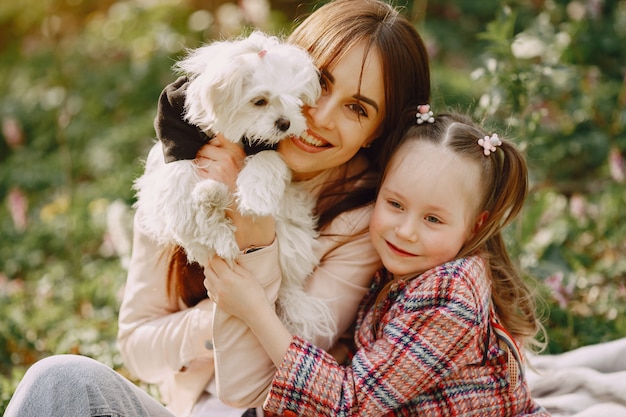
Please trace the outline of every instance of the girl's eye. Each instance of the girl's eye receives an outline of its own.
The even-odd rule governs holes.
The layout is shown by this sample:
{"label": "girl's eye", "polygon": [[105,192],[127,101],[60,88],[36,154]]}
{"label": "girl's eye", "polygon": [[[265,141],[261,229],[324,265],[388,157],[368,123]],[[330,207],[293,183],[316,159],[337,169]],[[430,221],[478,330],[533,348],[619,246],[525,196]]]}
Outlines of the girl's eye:
{"label": "girl's eye", "polygon": [[433,223],[441,223],[441,221],[437,218],[433,216],[426,216],[425,220],[428,222]]}
{"label": "girl's eye", "polygon": [[362,117],[367,118],[368,116],[367,112],[364,107],[357,103],[355,104],[351,104],[347,106],[351,111],[355,113],[360,117]]}
{"label": "girl's eye", "polygon": [[388,204],[392,207],[396,209],[402,209],[402,208],[401,204],[396,201],[392,200],[388,200]]}

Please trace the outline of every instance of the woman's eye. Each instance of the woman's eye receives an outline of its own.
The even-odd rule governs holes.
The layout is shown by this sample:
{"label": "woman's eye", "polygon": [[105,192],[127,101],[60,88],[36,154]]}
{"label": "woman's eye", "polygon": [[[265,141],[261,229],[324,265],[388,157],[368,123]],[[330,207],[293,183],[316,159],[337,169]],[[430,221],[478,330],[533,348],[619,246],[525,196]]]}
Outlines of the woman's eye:
{"label": "woman's eye", "polygon": [[360,117],[368,118],[368,115],[364,107],[359,104],[352,104],[348,105],[348,107],[351,111],[355,113]]}
{"label": "woman's eye", "polygon": [[328,85],[327,81],[324,76],[321,76],[320,79],[320,85],[323,93],[328,91]]}

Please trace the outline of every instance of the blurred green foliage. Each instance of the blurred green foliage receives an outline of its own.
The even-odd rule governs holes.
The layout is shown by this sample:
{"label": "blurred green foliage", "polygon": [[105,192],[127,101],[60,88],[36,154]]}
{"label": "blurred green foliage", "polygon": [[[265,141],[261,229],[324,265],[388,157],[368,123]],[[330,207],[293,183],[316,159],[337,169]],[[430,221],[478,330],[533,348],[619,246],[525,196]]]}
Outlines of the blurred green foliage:
{"label": "blurred green foliage", "polygon": [[484,86],[475,111],[479,117],[485,117],[516,138],[527,151],[533,182],[527,210],[516,230],[512,230],[510,246],[515,250],[523,268],[546,284],[544,288],[549,315],[550,352],[558,352],[582,345],[626,336],[626,220],[623,209],[626,198],[624,155],[626,150],[626,2],[545,1],[541,2],[509,2],[501,8],[478,38],[487,42],[480,65],[473,71],[472,78]]}
{"label": "blurred green foliage", "polygon": [[[115,342],[117,315],[128,253],[129,207],[133,202],[132,183],[142,170],[141,162],[154,138],[152,123],[160,90],[174,78],[169,68],[187,47],[197,47],[201,42],[239,32],[251,24],[275,33],[288,33],[297,7],[291,1],[273,2],[271,8],[261,0],[234,4],[223,1],[205,2],[189,0],[49,0],[0,3],[0,123],[0,354],[0,412],[5,406],[28,365],[45,356],[58,353],[77,353],[91,356],[124,373]],[[506,235],[512,252],[535,280],[542,298],[552,353],[626,335],[626,239],[624,169],[626,107],[626,0],[601,1],[435,1],[400,1],[425,37],[432,59],[435,110],[449,106],[469,111],[517,141],[528,153],[533,186],[524,215]]]}

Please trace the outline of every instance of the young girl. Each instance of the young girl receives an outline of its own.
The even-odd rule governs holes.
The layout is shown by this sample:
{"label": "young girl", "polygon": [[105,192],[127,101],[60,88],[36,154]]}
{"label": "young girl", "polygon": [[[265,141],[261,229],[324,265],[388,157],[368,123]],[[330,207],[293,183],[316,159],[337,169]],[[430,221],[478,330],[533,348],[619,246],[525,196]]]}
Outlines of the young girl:
{"label": "young girl", "polygon": [[[404,132],[402,144],[395,150],[381,182],[370,224],[370,238],[384,265],[360,306],[354,340],[358,349],[347,366],[342,366],[324,350],[287,332],[258,286],[254,273],[235,264],[233,275],[223,261],[215,261],[205,283],[217,305],[242,319],[257,336],[278,368],[264,407],[270,414],[306,416],[379,416],[383,415],[496,416],[549,415],[530,398],[523,370],[522,346],[532,344],[532,338],[541,327],[536,318],[532,295],[508,255],[501,230],[516,217],[523,205],[527,190],[527,169],[523,157],[511,142],[487,135],[466,117],[451,114],[438,116],[430,123],[414,124]],[[418,112],[418,121],[429,119]]]}
{"label": "young girl", "polygon": [[[427,102],[430,94],[429,64],[425,45],[412,24],[391,6],[380,0],[333,0],[318,8],[296,28],[287,40],[308,50],[321,72],[322,94],[316,106],[305,109],[308,129],[304,136],[281,143],[279,150],[298,185],[317,198],[319,264],[308,280],[307,292],[327,302],[338,332],[331,340],[312,340],[326,350],[354,321],[358,307],[380,262],[366,233],[375,191],[373,176],[386,162],[380,159],[383,148],[395,146],[388,136],[407,105]],[[141,224],[135,221],[132,257],[119,316],[119,343],[124,365],[137,379],[160,387],[160,399],[169,406],[167,410],[138,387],[98,362],[80,356],[56,356],[44,359],[30,368],[10,402],[5,416],[84,416],[109,414],[131,416],[241,416],[246,408],[263,405],[276,368],[252,332],[241,321],[218,310],[207,296],[202,269],[188,264],[183,252],[172,247],[160,247],[146,235]],[[269,298],[275,298],[281,278],[272,218],[248,219],[232,211],[239,247],[244,253],[237,259],[265,283]],[[245,155],[238,146],[218,139],[200,149],[198,158],[212,161],[202,175],[232,185]],[[186,125],[177,109],[184,98],[184,86],[175,84],[167,87],[156,125],[166,141],[168,134],[198,136],[197,127]],[[218,391],[224,401],[240,409],[226,407],[217,400]]]}

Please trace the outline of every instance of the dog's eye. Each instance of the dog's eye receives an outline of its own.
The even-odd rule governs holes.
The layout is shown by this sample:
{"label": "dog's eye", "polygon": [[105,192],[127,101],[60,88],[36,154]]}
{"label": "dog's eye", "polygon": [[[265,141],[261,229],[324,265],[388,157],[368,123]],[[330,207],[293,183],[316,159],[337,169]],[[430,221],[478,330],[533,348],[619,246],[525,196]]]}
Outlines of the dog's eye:
{"label": "dog's eye", "polygon": [[266,106],[268,102],[267,101],[265,98],[261,97],[260,98],[256,98],[252,100],[253,105],[261,107],[262,106]]}

